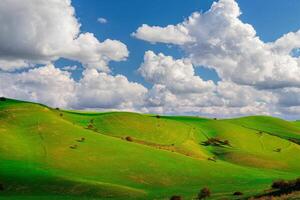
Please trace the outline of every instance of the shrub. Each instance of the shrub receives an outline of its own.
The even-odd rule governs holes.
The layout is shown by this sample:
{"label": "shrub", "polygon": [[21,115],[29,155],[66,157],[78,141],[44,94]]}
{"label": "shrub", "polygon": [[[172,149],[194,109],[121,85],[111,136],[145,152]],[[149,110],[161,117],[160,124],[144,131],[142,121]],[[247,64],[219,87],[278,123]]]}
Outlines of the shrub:
{"label": "shrub", "polygon": [[91,119],[90,122],[92,125],[94,123],[94,119]]}
{"label": "shrub", "polygon": [[232,194],[235,196],[239,196],[243,195],[243,193],[238,191],[237,191]]}
{"label": "shrub", "polygon": [[175,195],[171,197],[170,200],[182,200],[182,197],[177,195]]}
{"label": "shrub", "polygon": [[214,137],[210,138],[208,138],[208,140],[204,142],[202,142],[202,145],[207,146],[211,146],[209,145],[214,146],[220,146],[222,145],[227,146],[231,146],[229,141],[227,140],[222,141],[221,139]]}
{"label": "shrub", "polygon": [[78,146],[75,144],[76,145],[71,145],[70,148],[73,149],[77,149]]}
{"label": "shrub", "polygon": [[130,142],[134,141],[133,140],[133,138],[129,136],[126,136],[125,139],[126,140]]}
{"label": "shrub", "polygon": [[94,129],[94,126],[91,124],[89,124],[87,128],[90,129]]}
{"label": "shrub", "polygon": [[278,152],[281,152],[281,148],[278,148],[273,151],[280,153]]}
{"label": "shrub", "polygon": [[60,110],[60,108],[56,107],[55,110]]}
{"label": "shrub", "polygon": [[279,190],[285,189],[289,187],[289,183],[287,181],[281,180],[277,180],[279,181],[274,181],[271,186],[273,189],[281,189]]}
{"label": "shrub", "polygon": [[0,191],[4,191],[4,186],[1,182],[0,185]]}
{"label": "shrub", "polygon": [[79,142],[84,142],[85,140],[84,136],[83,138],[82,136],[81,138],[76,141]]}
{"label": "shrub", "polygon": [[0,97],[0,101],[6,101],[6,98],[4,97]]}
{"label": "shrub", "polygon": [[63,117],[63,113],[60,113],[60,117]]}
{"label": "shrub", "polygon": [[199,200],[204,199],[210,197],[211,193],[211,191],[206,187],[202,189],[201,189],[198,195],[198,198]]}
{"label": "shrub", "polygon": [[211,161],[216,162],[216,157],[209,157],[208,160]]}
{"label": "shrub", "polygon": [[159,120],[160,116],[161,115],[156,115],[156,119],[157,117]]}
{"label": "shrub", "polygon": [[230,146],[230,142],[228,140],[224,140],[226,141],[223,141],[223,145],[225,145]]}

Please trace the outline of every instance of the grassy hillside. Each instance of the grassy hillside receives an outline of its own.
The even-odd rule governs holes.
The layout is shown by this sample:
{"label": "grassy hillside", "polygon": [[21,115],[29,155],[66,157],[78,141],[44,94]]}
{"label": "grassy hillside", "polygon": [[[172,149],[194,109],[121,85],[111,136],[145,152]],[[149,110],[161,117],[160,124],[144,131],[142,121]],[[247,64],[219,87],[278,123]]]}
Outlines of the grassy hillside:
{"label": "grassy hillside", "polygon": [[289,122],[279,119],[259,116],[228,120],[217,120],[194,117],[179,117],[148,115],[121,112],[99,113],[64,111],[50,108],[42,105],[12,100],[0,101],[0,182],[4,189],[0,193],[0,199],[143,199],[167,199],[176,194],[188,199],[195,197],[201,188],[208,187],[212,192],[212,199],[235,199],[232,192],[241,191],[246,196],[254,195],[268,188],[274,179],[293,179],[300,175],[300,146],[296,143],[300,136],[300,128],[296,122]]}

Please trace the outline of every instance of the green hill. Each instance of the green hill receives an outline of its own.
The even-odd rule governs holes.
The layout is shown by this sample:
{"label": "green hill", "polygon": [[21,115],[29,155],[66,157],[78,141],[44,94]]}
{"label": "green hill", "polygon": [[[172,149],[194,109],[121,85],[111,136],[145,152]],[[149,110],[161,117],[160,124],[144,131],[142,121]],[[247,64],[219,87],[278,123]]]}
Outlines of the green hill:
{"label": "green hill", "polygon": [[194,117],[160,116],[121,112],[98,113],[90,112],[65,111],[51,108],[38,104],[8,99],[0,102],[0,184],[4,187],[0,192],[0,199],[133,199],[168,199],[173,195],[179,195],[187,199],[195,198],[201,188],[206,187],[210,188],[212,195],[211,199],[237,199],[232,194],[237,191],[243,192],[245,197],[257,194],[268,188],[274,179],[293,179],[298,177],[300,173],[300,164],[299,160],[300,148],[298,142],[300,138],[300,127],[297,122],[290,122],[275,118],[262,116],[255,116],[236,119],[218,120]]}

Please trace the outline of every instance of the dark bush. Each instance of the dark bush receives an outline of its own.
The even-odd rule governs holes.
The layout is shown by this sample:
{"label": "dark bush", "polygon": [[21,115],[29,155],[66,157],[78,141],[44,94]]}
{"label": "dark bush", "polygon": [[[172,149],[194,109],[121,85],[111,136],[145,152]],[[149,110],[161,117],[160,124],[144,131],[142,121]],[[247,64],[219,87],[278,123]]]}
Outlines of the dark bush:
{"label": "dark bush", "polygon": [[70,148],[73,149],[77,149],[78,145],[74,144],[76,145],[71,145]]}
{"label": "dark bush", "polygon": [[89,124],[87,128],[90,129],[94,129],[94,126],[91,124]]}
{"label": "dark bush", "polygon": [[4,191],[4,186],[1,182],[0,185],[0,191]]}
{"label": "dark bush", "polygon": [[215,120],[217,120],[217,118],[212,118]]}
{"label": "dark bush", "polygon": [[277,153],[281,152],[281,148],[278,148],[273,151],[275,152],[279,152]]}
{"label": "dark bush", "polygon": [[56,107],[55,110],[60,110],[60,108]]}
{"label": "dark bush", "polygon": [[125,139],[126,140],[130,142],[134,141],[133,140],[133,138],[129,136],[126,136]]}
{"label": "dark bush", "polygon": [[182,200],[182,197],[177,195],[175,195],[171,197],[170,200]]}
{"label": "dark bush", "polygon": [[227,140],[222,141],[221,139],[214,137],[212,138],[208,138],[208,140],[204,142],[202,142],[202,145],[207,146],[220,146],[222,145],[227,146],[231,146],[229,141]]}
{"label": "dark bush", "polygon": [[237,191],[232,194],[235,196],[239,196],[243,195],[243,193],[238,191]]}
{"label": "dark bush", "polygon": [[277,180],[279,181],[275,181],[273,182],[271,187],[274,189],[280,189],[281,190],[289,187],[289,182],[288,182],[284,180]]}
{"label": "dark bush", "polygon": [[216,157],[209,157],[208,160],[211,161],[216,162],[216,160],[217,162]]}
{"label": "dark bush", "polygon": [[79,142],[84,142],[85,140],[84,136],[83,138],[82,136],[81,138],[76,141]]}
{"label": "dark bush", "polygon": [[60,113],[60,117],[63,117],[63,113]]}
{"label": "dark bush", "polygon": [[6,101],[6,98],[4,97],[0,97],[0,101]]}
{"label": "dark bush", "polygon": [[198,195],[198,198],[199,200],[207,198],[211,196],[211,191],[206,187],[202,189],[201,189]]}
{"label": "dark bush", "polygon": [[156,119],[157,117],[159,120],[160,116],[161,115],[156,115]]}

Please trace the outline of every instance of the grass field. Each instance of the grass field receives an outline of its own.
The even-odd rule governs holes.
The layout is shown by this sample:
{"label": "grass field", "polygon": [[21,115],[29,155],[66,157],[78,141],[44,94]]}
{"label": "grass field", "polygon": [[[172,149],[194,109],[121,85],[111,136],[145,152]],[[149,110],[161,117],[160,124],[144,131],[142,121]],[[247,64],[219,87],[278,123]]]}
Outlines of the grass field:
{"label": "grass field", "polygon": [[187,199],[194,199],[201,188],[206,187],[210,188],[212,195],[210,199],[237,199],[232,194],[237,191],[243,192],[244,197],[258,194],[270,187],[272,181],[279,179],[294,179],[300,176],[300,144],[300,123],[264,116],[254,116],[235,119],[217,120],[207,118],[175,116],[160,116],[121,112],[98,113],[94,112],[65,111],[51,108],[38,104],[8,99],[0,102],[0,183],[4,188],[0,193],[0,199],[23,199],[27,200],[70,199],[168,199],[173,195],[179,195]]}

